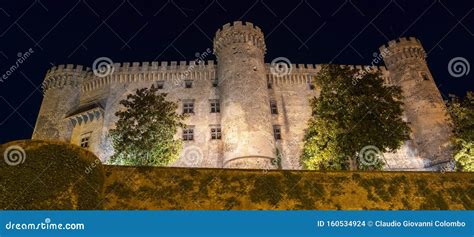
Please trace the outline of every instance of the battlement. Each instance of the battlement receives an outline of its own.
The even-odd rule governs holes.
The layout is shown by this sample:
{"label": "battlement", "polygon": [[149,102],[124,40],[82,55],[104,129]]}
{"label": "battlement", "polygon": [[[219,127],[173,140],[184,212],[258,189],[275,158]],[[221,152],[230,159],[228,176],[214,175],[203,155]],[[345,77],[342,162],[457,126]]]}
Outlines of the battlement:
{"label": "battlement", "polygon": [[114,63],[114,72],[135,72],[139,71],[139,72],[162,71],[185,71],[191,68],[199,70],[211,69],[215,68],[216,64],[214,60],[200,61],[194,60],[196,61],[178,61],[146,62],[132,62]]}
{"label": "battlement", "polygon": [[232,23],[228,23],[224,25],[223,26],[223,27],[217,30],[216,34],[217,34],[222,31],[227,31],[229,30],[234,31],[238,30],[243,31],[243,30],[252,31],[256,31],[262,34],[263,34],[262,30],[257,26],[253,25],[253,23],[247,22],[243,23],[242,21],[235,21]]}
{"label": "battlement", "polygon": [[384,45],[390,47],[396,45],[404,45],[408,44],[413,45],[413,44],[417,45],[421,45],[421,43],[417,38],[413,37],[403,37],[393,40],[390,41],[386,44]]}
{"label": "battlement", "polygon": [[[127,80],[136,81],[135,77],[148,80],[161,80],[185,78],[193,79],[200,78],[215,79],[215,68],[218,66],[214,60],[208,60],[206,61],[177,61],[145,62],[132,62],[114,63],[114,70],[112,74],[103,78],[95,76],[91,68],[80,65],[75,65],[71,64],[55,66],[48,70],[47,74],[43,83],[43,88],[46,90],[55,86],[66,85],[68,80],[73,80],[78,81],[74,85],[83,83],[82,90],[87,91],[97,89],[107,84],[115,82],[122,82]],[[323,64],[290,64],[291,72],[277,80],[275,76],[270,72],[271,64],[266,62],[265,66],[269,80],[282,83],[308,83],[320,70]],[[342,65],[340,66],[354,68],[371,72],[380,71],[385,77],[389,72],[385,66],[353,65]],[[196,72],[201,72],[201,74],[196,74]],[[126,74],[126,79],[123,78]],[[139,74],[143,75],[141,78]]]}
{"label": "battlement", "polygon": [[[319,71],[323,65],[324,64],[290,64],[291,72],[288,74],[309,73],[315,73],[319,72]],[[369,72],[373,72],[377,71],[382,73],[383,74],[387,73],[388,69],[384,66],[359,65],[339,65],[342,67],[347,67],[352,68],[369,71]],[[268,72],[270,71],[271,66],[270,62],[265,64]]]}
{"label": "battlement", "polygon": [[[317,75],[322,68],[323,64],[290,64],[287,73],[284,75],[275,75],[271,70],[271,64],[267,63],[265,65],[267,78],[267,82],[274,85],[289,84],[307,84],[312,82],[317,79]],[[342,67],[347,67],[353,69],[358,69],[362,71],[371,72],[380,72],[387,83],[389,80],[389,73],[388,69],[384,66],[358,65],[339,65]]]}
{"label": "battlement", "polygon": [[[293,70],[301,72],[302,71],[307,71],[320,70],[321,65],[315,64],[288,64],[288,65],[291,69],[292,73],[293,71]],[[265,65],[268,70],[271,68],[271,64],[269,63],[265,63]]]}
{"label": "battlement", "polygon": [[398,39],[389,41],[388,43],[383,45],[380,47],[380,51],[391,51],[404,48],[407,47],[419,48],[423,48],[421,42],[417,39],[414,37],[403,37]]}
{"label": "battlement", "polygon": [[394,40],[390,41],[389,40],[388,44],[383,45],[379,48],[381,52],[388,52],[387,56],[383,57],[386,64],[392,64],[408,58],[413,58],[424,59],[426,58],[426,54],[420,41],[413,37],[405,37]]}
{"label": "battlement", "polygon": [[187,79],[214,79],[217,65],[214,60],[197,60],[193,61],[173,61],[151,62],[131,62],[115,63],[113,66],[113,73],[104,77],[92,76],[86,78],[82,84],[81,90],[85,92],[102,88],[107,85],[114,83],[145,81],[150,81],[171,80],[175,83]]}
{"label": "battlement", "polygon": [[[217,65],[214,60],[208,60],[206,61],[201,61],[200,60],[198,64],[197,61],[179,61],[145,62],[132,62],[114,63],[114,72],[156,71],[165,70],[185,70],[191,67],[199,69],[213,68]],[[80,65],[66,64],[68,65],[62,65],[54,66],[47,71],[47,75],[53,75],[65,73],[89,74],[93,72],[91,68]]]}
{"label": "battlement", "polygon": [[387,70],[386,66],[380,66],[362,65],[339,65],[342,67],[347,67],[351,69],[355,69],[364,70],[368,72],[379,72],[383,74],[381,75],[388,73],[388,68]]}
{"label": "battlement", "polygon": [[262,31],[258,26],[255,26],[251,23],[247,22],[246,21],[244,25],[241,21],[237,21],[225,24],[222,28],[217,30],[214,40],[214,51],[218,56],[218,52],[223,48],[236,43],[250,43],[260,49],[265,53],[266,51],[266,46],[264,40],[264,35]]}
{"label": "battlement", "polygon": [[79,65],[68,64],[66,65],[62,65],[54,66],[48,70],[45,77],[46,79],[53,76],[64,75],[86,75],[92,72],[90,68]]}
{"label": "battlement", "polygon": [[142,62],[133,62],[113,63],[113,73],[102,78],[95,75],[91,68],[80,65],[75,65],[71,64],[54,66],[47,71],[42,87],[44,92],[51,88],[68,85],[72,85],[76,86],[80,84],[84,84],[82,89],[85,90],[85,88],[94,89],[112,82],[122,81],[120,75],[128,75],[129,80],[136,80],[135,77],[139,77],[139,74],[158,74],[151,77],[155,79],[166,78],[170,78],[174,79],[179,77],[186,78],[196,78],[209,77],[215,69],[216,65],[214,60],[201,61],[195,60],[193,61],[182,61]]}
{"label": "battlement", "polygon": [[42,84],[42,87],[44,94],[48,89],[62,87],[67,85],[75,87],[79,86],[83,78],[92,75],[92,71],[87,67],[85,68],[81,65],[66,64],[68,65],[62,65],[54,66],[46,72],[45,78]]}

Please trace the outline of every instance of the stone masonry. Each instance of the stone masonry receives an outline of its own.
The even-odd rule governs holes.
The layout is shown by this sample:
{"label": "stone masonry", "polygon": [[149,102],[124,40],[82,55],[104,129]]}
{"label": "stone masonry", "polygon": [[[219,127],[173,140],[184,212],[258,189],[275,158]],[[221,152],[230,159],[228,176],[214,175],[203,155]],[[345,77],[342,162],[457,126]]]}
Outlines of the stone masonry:
{"label": "stone masonry", "polygon": [[[204,60],[211,52],[210,48],[193,61],[115,63],[108,65],[111,73],[99,75],[89,68],[78,65],[59,65],[48,70],[43,83],[44,97],[32,138],[37,139],[65,141],[82,146],[92,151],[104,162],[114,153],[108,133],[117,120],[115,112],[120,109],[119,101],[137,89],[156,85],[164,93],[168,93],[167,99],[177,103],[179,112],[187,112],[191,115],[186,120],[187,127],[185,131],[179,130],[175,137],[185,139],[181,158],[171,166],[184,167],[249,168],[269,169],[275,168],[275,159],[280,156],[282,169],[302,169],[299,158],[302,149],[304,132],[311,114],[309,99],[319,94],[313,83],[317,78],[321,65],[305,64],[287,64],[285,73],[280,73],[281,69],[263,61],[266,50],[262,29],[250,23],[234,22],[225,25],[217,31],[214,41],[214,52],[218,61]],[[407,141],[397,153],[385,153],[386,170],[437,170],[446,165],[451,158],[449,138],[451,132],[445,106],[425,60],[426,54],[419,40],[411,37],[391,41],[379,49],[386,66],[364,66],[344,65],[357,68],[362,72],[380,71],[387,84],[401,85],[405,98],[405,117],[412,129],[411,140]]]}

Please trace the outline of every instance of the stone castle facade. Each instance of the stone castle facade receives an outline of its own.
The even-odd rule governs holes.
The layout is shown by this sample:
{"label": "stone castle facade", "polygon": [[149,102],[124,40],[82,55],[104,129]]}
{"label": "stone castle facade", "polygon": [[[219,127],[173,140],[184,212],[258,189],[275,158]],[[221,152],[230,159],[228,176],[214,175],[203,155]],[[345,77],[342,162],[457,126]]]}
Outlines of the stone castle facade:
{"label": "stone castle facade", "polygon": [[[163,92],[168,94],[167,98],[179,104],[179,111],[190,115],[186,121],[187,127],[179,131],[176,137],[185,140],[181,158],[171,166],[231,168],[275,168],[275,159],[279,156],[282,169],[302,169],[299,158],[302,149],[304,132],[311,114],[309,99],[319,94],[313,83],[318,77],[321,65],[305,64],[272,65],[264,62],[266,47],[263,34],[260,28],[250,23],[235,22],[219,28],[214,39],[214,52],[218,62],[201,60],[211,53],[210,48],[195,61],[167,62],[117,63],[107,69],[114,70],[102,75],[80,65],[61,65],[50,69],[46,74],[43,85],[44,97],[32,139],[58,140],[80,145],[94,152],[102,161],[106,161],[114,152],[107,134],[117,120],[115,112],[120,109],[119,101],[137,89],[155,85]],[[411,37],[392,41],[380,48],[386,66],[353,66],[363,71],[380,71],[386,83],[399,85],[403,89],[405,118],[412,129],[411,139],[396,153],[385,154],[387,170],[437,170],[451,159],[449,144],[450,129],[445,106],[425,60],[426,54],[419,40]]]}

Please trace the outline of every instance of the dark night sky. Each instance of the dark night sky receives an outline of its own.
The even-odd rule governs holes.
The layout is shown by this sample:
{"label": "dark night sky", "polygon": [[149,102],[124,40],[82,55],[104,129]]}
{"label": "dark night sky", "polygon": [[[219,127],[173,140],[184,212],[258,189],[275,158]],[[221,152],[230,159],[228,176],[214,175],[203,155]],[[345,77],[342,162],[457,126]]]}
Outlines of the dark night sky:
{"label": "dark night sky", "polygon": [[31,136],[42,98],[40,86],[46,71],[53,65],[66,64],[78,64],[90,66],[96,58],[104,56],[111,58],[114,62],[194,60],[196,52],[204,52],[208,48],[212,49],[212,39],[216,30],[224,24],[236,20],[249,21],[259,26],[266,35],[267,50],[266,59],[267,63],[277,57],[287,57],[294,63],[309,63],[370,64],[380,45],[401,36],[414,36],[421,40],[428,55],[428,62],[438,86],[445,97],[450,93],[462,95],[468,90],[474,90],[474,71],[458,79],[448,74],[448,63],[452,58],[462,57],[473,63],[474,1],[391,0],[379,1],[346,1],[342,0],[326,1],[262,1],[256,0],[212,1],[208,0],[186,1],[182,0],[168,1],[143,0],[139,1],[93,1],[89,0],[71,1],[47,1],[0,0],[0,77],[17,61],[18,53],[24,53],[31,48],[34,52],[16,71],[0,84],[0,143],[17,139],[27,139]]}

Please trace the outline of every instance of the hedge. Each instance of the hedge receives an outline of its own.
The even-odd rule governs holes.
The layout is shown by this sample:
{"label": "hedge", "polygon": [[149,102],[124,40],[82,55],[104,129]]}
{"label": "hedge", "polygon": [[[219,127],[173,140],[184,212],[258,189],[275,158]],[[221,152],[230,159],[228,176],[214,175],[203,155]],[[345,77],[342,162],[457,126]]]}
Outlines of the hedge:
{"label": "hedge", "polygon": [[57,142],[21,140],[3,144],[0,148],[0,154],[3,158],[0,163],[0,209],[19,210],[54,209],[58,210],[65,209],[102,209],[102,203],[104,176],[104,169],[99,159],[93,153],[74,145]]}
{"label": "hedge", "polygon": [[271,171],[259,170],[213,169],[139,167],[105,166],[106,176],[104,209],[146,209],[169,210],[327,210],[474,210],[474,173],[450,172],[377,172],[373,171],[359,172],[342,171],[338,172],[305,171],[297,170],[275,170]]}

